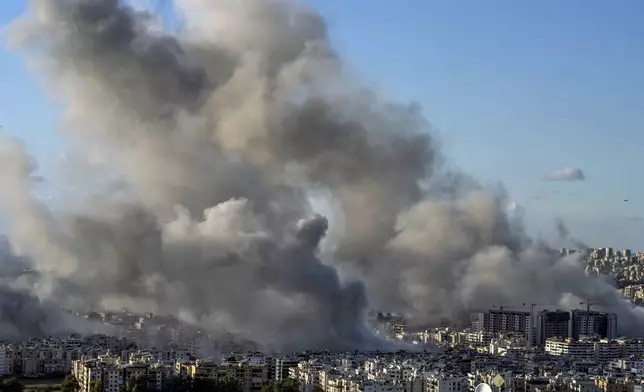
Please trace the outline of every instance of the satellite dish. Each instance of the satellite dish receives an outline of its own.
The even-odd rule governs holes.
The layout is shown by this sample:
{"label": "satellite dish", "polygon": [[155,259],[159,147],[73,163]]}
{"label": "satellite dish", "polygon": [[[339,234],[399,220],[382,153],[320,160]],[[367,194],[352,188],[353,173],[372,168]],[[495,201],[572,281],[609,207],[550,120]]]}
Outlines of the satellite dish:
{"label": "satellite dish", "polygon": [[474,392],[492,392],[492,388],[486,383],[481,383],[477,385]]}

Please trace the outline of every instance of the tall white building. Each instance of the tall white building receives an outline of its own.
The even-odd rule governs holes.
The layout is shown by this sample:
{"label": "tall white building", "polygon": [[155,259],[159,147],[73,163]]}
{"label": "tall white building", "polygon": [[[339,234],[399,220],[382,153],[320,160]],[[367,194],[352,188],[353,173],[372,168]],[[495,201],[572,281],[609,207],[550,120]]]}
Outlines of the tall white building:
{"label": "tall white building", "polygon": [[12,372],[12,359],[10,354],[8,351],[6,346],[0,346],[0,377],[10,375]]}

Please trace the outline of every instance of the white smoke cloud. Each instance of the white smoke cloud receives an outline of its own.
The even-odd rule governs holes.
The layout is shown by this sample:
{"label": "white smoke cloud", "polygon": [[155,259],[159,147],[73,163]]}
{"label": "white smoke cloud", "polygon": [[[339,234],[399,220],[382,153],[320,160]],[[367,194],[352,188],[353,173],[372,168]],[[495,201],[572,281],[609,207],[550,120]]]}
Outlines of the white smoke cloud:
{"label": "white smoke cloud", "polygon": [[[11,140],[3,141],[1,182],[11,191],[2,201],[12,220],[11,242],[22,253],[32,257],[46,284],[39,285],[38,294],[94,308],[133,308],[173,315],[214,332],[234,332],[250,336],[260,344],[285,348],[331,348],[380,347],[382,343],[364,326],[367,306],[403,312],[412,322],[429,325],[444,317],[458,318],[469,310],[509,301],[560,303],[569,297],[614,301],[623,317],[622,330],[629,332],[644,318],[621,300],[617,291],[601,280],[586,276],[578,261],[566,259],[525,235],[518,209],[509,214],[507,199],[499,190],[485,190],[468,177],[446,169],[427,122],[418,107],[392,103],[350,80],[327,38],[325,21],[314,11],[293,1],[183,0],[175,4],[184,13],[186,28],[181,34],[165,35],[152,25],[147,15],[111,0],[73,0],[62,2],[31,2],[30,13],[12,26],[12,41],[39,73],[52,93],[67,102],[62,129],[80,145],[78,166],[98,155],[119,186],[98,185],[100,198],[72,187],[74,204],[53,212],[30,195],[30,161],[19,144]],[[75,185],[97,171],[74,170]],[[333,213],[323,218],[314,207],[323,205]],[[333,229],[323,248],[319,246],[331,225]]]}
{"label": "white smoke cloud", "polygon": [[562,169],[556,170],[548,175],[545,179],[552,181],[565,181],[569,182],[580,181],[585,181],[585,175],[581,169],[577,168],[571,168],[567,167]]}

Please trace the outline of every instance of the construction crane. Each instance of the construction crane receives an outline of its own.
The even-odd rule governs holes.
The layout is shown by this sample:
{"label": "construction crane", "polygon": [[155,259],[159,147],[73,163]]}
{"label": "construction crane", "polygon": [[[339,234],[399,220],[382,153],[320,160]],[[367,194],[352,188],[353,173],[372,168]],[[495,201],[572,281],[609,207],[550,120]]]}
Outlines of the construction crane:
{"label": "construction crane", "polygon": [[591,301],[587,301],[585,302],[581,302],[578,304],[582,305],[586,305],[586,311],[589,312],[590,312],[592,306],[599,305],[611,305],[611,304],[596,302]]}
{"label": "construction crane", "polygon": [[[530,306],[530,327],[531,331],[530,344],[531,347],[534,343],[536,337],[535,334],[535,326],[536,322],[535,318],[534,309],[537,306],[549,306],[553,304],[543,303],[531,303]],[[525,308],[528,304],[524,302],[525,303],[522,304]]]}
{"label": "construction crane", "polygon": [[[531,311],[531,315],[535,314],[534,313],[534,308],[537,306],[552,306],[556,304],[548,303],[531,303],[530,305]],[[521,304],[525,307],[526,307],[529,305],[526,303]]]}
{"label": "construction crane", "polygon": [[531,310],[531,314],[534,314],[534,308],[537,306],[552,306],[556,304],[548,303],[531,303],[529,304],[524,302],[520,305],[492,305],[492,308],[497,308],[501,311],[502,311],[507,308],[522,308],[530,306]]}
{"label": "construction crane", "polygon": [[[530,311],[531,324],[534,329],[534,327],[536,322],[535,317],[534,308],[537,306],[550,306],[554,304],[544,303],[531,303],[530,306],[531,310]],[[523,306],[527,306],[527,304],[523,302]]]}
{"label": "construction crane", "polygon": [[[499,310],[502,311],[506,308],[519,308],[523,306],[510,305],[492,305],[492,308],[494,308],[498,307]],[[524,306],[526,305],[522,305]]]}

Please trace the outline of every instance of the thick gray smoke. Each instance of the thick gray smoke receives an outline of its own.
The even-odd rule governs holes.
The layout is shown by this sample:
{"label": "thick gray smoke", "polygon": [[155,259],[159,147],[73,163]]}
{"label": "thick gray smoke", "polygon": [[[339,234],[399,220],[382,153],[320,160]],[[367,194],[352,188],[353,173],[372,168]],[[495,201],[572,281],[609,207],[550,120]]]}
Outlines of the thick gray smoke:
{"label": "thick gray smoke", "polygon": [[58,336],[63,336],[72,332],[83,332],[90,333],[99,331],[104,332],[107,328],[101,329],[100,326],[83,320],[79,320],[64,312],[52,301],[48,299],[41,299],[34,295],[32,291],[26,288],[22,288],[4,279],[0,283],[0,338],[8,340],[19,340],[31,337]]}
{"label": "thick gray smoke", "polygon": [[32,290],[34,281],[38,276],[31,273],[30,269],[32,264],[30,260],[15,255],[5,237],[0,236],[0,340],[19,340],[31,337],[56,336],[62,336],[73,332],[96,333],[110,331],[107,327],[84,320],[80,320],[63,311],[57,303],[50,298],[38,298]]}
{"label": "thick gray smoke", "polygon": [[[601,280],[587,277],[576,260],[561,258],[544,245],[530,241],[523,233],[520,217],[508,212],[502,192],[483,190],[466,177],[447,171],[419,108],[394,104],[356,85],[328,41],[325,22],[312,10],[293,1],[247,0],[176,0],[186,25],[180,34],[167,35],[150,14],[134,10],[116,0],[32,1],[30,13],[12,26],[12,40],[67,108],[60,126],[86,157],[86,170],[75,170],[74,184],[89,183],[93,192],[54,212],[32,196],[30,179],[34,168],[19,142],[4,141],[0,177],[7,192],[2,197],[11,218],[11,240],[16,249],[34,259],[43,278],[35,289],[40,297],[57,297],[76,307],[136,310],[170,314],[210,330],[250,335],[257,343],[292,348],[312,347],[345,348],[379,345],[364,324],[366,306],[403,312],[417,324],[432,323],[443,317],[458,317],[465,310],[518,301],[575,305],[580,299],[598,299],[623,304],[615,290]],[[644,315],[621,304],[623,328],[644,320]],[[323,201],[333,211],[326,220],[311,207]],[[96,175],[114,182],[95,181]]]}

